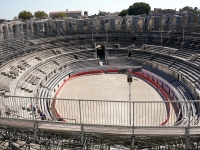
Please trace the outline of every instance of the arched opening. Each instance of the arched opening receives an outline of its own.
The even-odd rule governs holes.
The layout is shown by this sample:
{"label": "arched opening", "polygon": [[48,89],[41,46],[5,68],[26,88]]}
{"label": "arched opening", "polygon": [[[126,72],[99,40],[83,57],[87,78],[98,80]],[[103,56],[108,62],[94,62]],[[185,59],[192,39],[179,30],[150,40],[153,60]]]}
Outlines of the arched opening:
{"label": "arched opening", "polygon": [[108,24],[109,22],[108,18],[105,22],[105,24]]}
{"label": "arched opening", "polygon": [[75,21],[72,21],[73,25],[73,30],[76,31],[77,31],[77,21],[73,20]]}
{"label": "arched opening", "polygon": [[53,29],[55,29],[56,31],[57,27],[57,22],[54,22],[53,25]]}
{"label": "arched opening", "polygon": [[104,25],[104,20],[101,20],[101,25]]}
{"label": "arched opening", "polygon": [[30,29],[31,31],[32,28],[30,23],[28,23],[28,29]]}
{"label": "arched opening", "polygon": [[43,24],[44,28],[44,32],[47,33],[47,28],[48,30],[47,23],[45,23]]}
{"label": "arched opening", "polygon": [[96,46],[97,52],[97,56],[98,56],[100,60],[102,60],[103,63],[105,60],[105,46],[103,45],[98,45]]}
{"label": "arched opening", "polygon": [[124,19],[123,18],[122,24],[126,24],[126,20]]}
{"label": "arched opening", "polygon": [[15,25],[12,26],[13,34],[16,34],[17,30],[17,26]]}
{"label": "arched opening", "polygon": [[145,18],[144,22],[146,25],[147,22],[147,18]]}
{"label": "arched opening", "polygon": [[2,31],[3,29],[3,33],[7,33],[7,27],[5,26],[3,26]]}
{"label": "arched opening", "polygon": [[99,26],[99,20],[95,19],[97,20],[94,20],[94,24],[95,26]]}
{"label": "arched opening", "polygon": [[26,33],[28,29],[26,24],[23,24],[23,32]]}
{"label": "arched opening", "polygon": [[154,19],[152,17],[149,22],[149,25],[148,30],[150,31],[154,29]]}
{"label": "arched opening", "polygon": [[107,29],[108,32],[110,29],[110,24],[109,20],[105,20],[105,26]]}
{"label": "arched opening", "polygon": [[188,18],[188,23],[192,23],[192,17],[190,15]]}
{"label": "arched opening", "polygon": [[87,21],[83,21],[83,26],[88,26],[88,22]]}
{"label": "arched opening", "polygon": [[119,30],[121,27],[121,20],[120,19],[116,19],[115,22],[115,30]]}
{"label": "arched opening", "polygon": [[132,27],[132,19],[130,18],[129,17],[126,21],[126,30],[130,31]]}
{"label": "arched opening", "polygon": [[141,19],[139,20],[138,21],[138,29],[139,31],[143,31],[143,20]]}
{"label": "arched opening", "polygon": [[36,23],[33,24],[34,33],[37,33],[38,29],[38,27]]}

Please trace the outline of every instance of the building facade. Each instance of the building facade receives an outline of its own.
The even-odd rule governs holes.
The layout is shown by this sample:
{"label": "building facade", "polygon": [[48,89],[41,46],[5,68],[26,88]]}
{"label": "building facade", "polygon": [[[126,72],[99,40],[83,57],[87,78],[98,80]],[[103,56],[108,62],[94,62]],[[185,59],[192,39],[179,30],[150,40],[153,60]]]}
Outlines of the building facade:
{"label": "building facade", "polygon": [[82,10],[69,11],[67,8],[66,11],[52,12],[49,13],[49,17],[54,17],[60,13],[63,14],[65,14],[67,18],[68,17],[77,18],[82,16]]}

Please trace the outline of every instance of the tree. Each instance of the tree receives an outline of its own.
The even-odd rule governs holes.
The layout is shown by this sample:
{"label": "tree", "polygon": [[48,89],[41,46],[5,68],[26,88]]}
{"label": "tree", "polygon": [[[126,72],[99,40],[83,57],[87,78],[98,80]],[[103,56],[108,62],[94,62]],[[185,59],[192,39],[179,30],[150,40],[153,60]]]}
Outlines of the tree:
{"label": "tree", "polygon": [[198,11],[199,10],[197,6],[196,8],[195,6],[194,11]]}
{"label": "tree", "polygon": [[31,18],[30,17],[32,16],[32,13],[28,11],[24,11],[26,10],[22,11],[21,11],[18,16],[19,20],[20,19],[26,20]]}
{"label": "tree", "polygon": [[58,13],[54,15],[53,18],[60,18],[67,17],[67,15],[63,13]]}
{"label": "tree", "polygon": [[127,10],[129,15],[134,15],[149,14],[151,9],[151,8],[149,4],[142,2],[138,2],[136,3],[132,4],[134,5],[129,6],[128,10]]}
{"label": "tree", "polygon": [[48,14],[43,11],[38,11],[34,13],[35,17],[41,19],[45,17],[48,17]]}
{"label": "tree", "polygon": [[13,20],[17,20],[17,16],[16,15],[13,19]]}
{"label": "tree", "polygon": [[198,8],[199,7],[193,7],[195,8],[192,7],[186,6],[181,9],[179,10],[182,11],[187,11],[195,13],[200,14],[200,12]]}
{"label": "tree", "polygon": [[128,14],[127,9],[122,10],[119,14],[119,16],[126,16]]}

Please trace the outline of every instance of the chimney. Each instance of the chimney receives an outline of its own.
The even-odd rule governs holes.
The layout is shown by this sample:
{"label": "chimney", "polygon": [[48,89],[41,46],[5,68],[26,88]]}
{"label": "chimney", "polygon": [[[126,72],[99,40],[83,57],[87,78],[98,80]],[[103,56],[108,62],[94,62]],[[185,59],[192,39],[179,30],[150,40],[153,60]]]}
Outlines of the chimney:
{"label": "chimney", "polygon": [[68,12],[68,9],[65,10]]}

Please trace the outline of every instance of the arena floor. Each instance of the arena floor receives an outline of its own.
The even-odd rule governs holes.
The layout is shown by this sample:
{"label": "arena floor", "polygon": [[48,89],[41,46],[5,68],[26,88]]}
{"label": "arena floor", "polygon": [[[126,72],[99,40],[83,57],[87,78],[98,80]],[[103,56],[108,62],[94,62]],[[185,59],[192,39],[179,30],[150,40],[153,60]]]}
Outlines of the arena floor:
{"label": "arena floor", "polygon": [[[128,102],[122,102],[125,101],[129,101],[129,86],[127,82],[127,76],[123,74],[97,74],[93,75],[88,75],[77,77],[67,82],[59,93],[57,98],[71,99],[67,100],[57,100],[55,107],[58,113],[62,118],[66,118],[67,123],[73,121],[87,123],[118,125],[127,125],[132,124],[133,116],[133,104],[130,105]],[[162,123],[166,120],[167,116],[167,111],[165,103],[161,103],[163,100],[161,96],[151,85],[139,78],[133,76],[133,81],[131,84],[131,101],[138,101],[134,103],[134,124],[141,125],[141,126],[150,125],[154,126]],[[80,120],[79,102],[72,99],[91,100],[90,102],[86,101],[81,101],[81,115],[82,120]],[[110,100],[110,102],[105,102],[105,100]],[[149,103],[143,103],[143,101],[149,102]],[[115,101],[121,101],[120,103]],[[155,103],[151,103],[153,101]]]}

